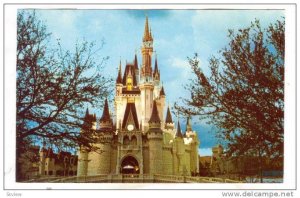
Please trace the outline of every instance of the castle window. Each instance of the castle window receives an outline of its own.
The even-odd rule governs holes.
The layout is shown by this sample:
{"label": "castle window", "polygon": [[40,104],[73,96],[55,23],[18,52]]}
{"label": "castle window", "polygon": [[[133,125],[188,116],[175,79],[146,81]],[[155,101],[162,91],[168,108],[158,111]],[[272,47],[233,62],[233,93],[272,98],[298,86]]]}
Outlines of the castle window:
{"label": "castle window", "polygon": [[53,175],[53,171],[49,171],[49,175]]}
{"label": "castle window", "polygon": [[137,145],[137,140],[136,136],[132,136],[131,141],[132,146],[133,145]]}
{"label": "castle window", "polygon": [[128,77],[127,80],[127,90],[130,91],[132,90],[133,83],[132,82],[132,78]]}
{"label": "castle window", "polygon": [[129,137],[128,136],[124,136],[123,140],[123,144],[126,145],[128,145],[130,141],[129,142]]}

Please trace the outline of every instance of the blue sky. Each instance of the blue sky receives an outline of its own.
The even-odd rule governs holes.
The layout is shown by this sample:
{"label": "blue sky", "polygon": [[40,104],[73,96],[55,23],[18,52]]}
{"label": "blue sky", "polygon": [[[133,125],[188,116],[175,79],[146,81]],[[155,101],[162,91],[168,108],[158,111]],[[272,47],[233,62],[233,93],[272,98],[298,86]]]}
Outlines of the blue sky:
{"label": "blue sky", "polygon": [[[284,16],[284,11],[280,10],[48,10],[46,9],[37,11],[38,16],[46,23],[49,32],[52,32],[53,43],[57,39],[59,39],[63,47],[70,50],[74,49],[76,41],[80,41],[84,39],[88,41],[94,41],[99,45],[103,39],[106,42],[103,48],[99,53],[99,62],[104,55],[110,57],[105,66],[105,73],[111,77],[116,78],[117,72],[117,68],[121,58],[123,69],[126,61],[132,62],[134,57],[135,52],[137,52],[139,64],[141,61],[140,50],[144,28],[145,16],[147,14],[149,18],[149,22],[154,38],[154,48],[158,59],[158,63],[167,98],[167,102],[171,105],[181,97],[189,97],[188,93],[183,87],[191,76],[191,71],[187,62],[187,57],[192,57],[196,51],[199,55],[201,67],[207,74],[208,70],[208,61],[211,56],[215,54],[228,43],[227,34],[229,29],[237,29],[249,26],[251,22],[256,18],[260,20],[262,26],[264,27]],[[205,122],[194,119],[193,122],[198,133],[201,142],[200,149],[200,155],[206,155],[212,154],[210,148],[216,144],[217,142],[211,129]],[[100,112],[96,111],[99,117]]]}

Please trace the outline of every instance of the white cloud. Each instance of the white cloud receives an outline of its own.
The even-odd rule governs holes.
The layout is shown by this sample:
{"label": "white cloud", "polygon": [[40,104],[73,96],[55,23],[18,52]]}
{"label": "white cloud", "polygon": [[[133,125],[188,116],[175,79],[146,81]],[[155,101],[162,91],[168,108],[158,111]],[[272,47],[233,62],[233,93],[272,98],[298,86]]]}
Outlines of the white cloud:
{"label": "white cloud", "polygon": [[188,64],[187,60],[186,60],[179,58],[173,57],[169,60],[171,63],[170,67],[171,66],[176,68],[180,68],[184,70],[185,70],[189,68],[189,64]]}
{"label": "white cloud", "polygon": [[199,148],[198,151],[201,157],[202,156],[211,156],[212,154],[212,149],[210,148]]}

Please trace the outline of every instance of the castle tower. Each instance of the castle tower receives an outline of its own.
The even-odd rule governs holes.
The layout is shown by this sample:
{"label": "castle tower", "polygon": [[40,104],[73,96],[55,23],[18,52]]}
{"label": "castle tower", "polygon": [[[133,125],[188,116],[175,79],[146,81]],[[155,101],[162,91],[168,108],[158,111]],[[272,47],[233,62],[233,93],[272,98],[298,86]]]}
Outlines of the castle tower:
{"label": "castle tower", "polygon": [[142,60],[141,77],[141,81],[143,82],[147,82],[152,80],[152,69],[151,64],[153,49],[153,40],[150,30],[149,32],[148,17],[146,17],[145,27],[143,39],[143,45],[141,49],[142,55]]}
{"label": "castle tower", "polygon": [[192,132],[192,130],[191,119],[189,115],[187,118],[186,128],[186,132]]}
{"label": "castle tower", "polygon": [[184,145],[183,136],[181,130],[179,119],[178,118],[177,126],[177,130],[175,135],[175,139],[176,155],[176,159],[174,163],[175,167],[175,174],[179,175],[183,175],[184,167],[184,155],[185,149]]}
{"label": "castle tower", "polygon": [[167,112],[165,120],[165,129],[170,130],[172,130],[173,132],[174,128],[174,123],[173,123],[171,114],[169,106],[168,107]]}
{"label": "castle tower", "polygon": [[100,121],[99,124],[100,131],[105,129],[106,130],[112,130],[112,120],[111,120],[109,111],[108,102],[106,98],[105,101],[105,102],[102,115],[99,121]]}
{"label": "castle tower", "polygon": [[78,161],[77,172],[77,176],[85,176],[87,175],[88,167],[88,160],[89,162],[88,158],[89,150],[87,148],[83,147],[81,147],[78,152]]}
{"label": "castle tower", "polygon": [[99,142],[95,145],[98,149],[98,151],[93,153],[93,155],[97,155],[94,162],[93,161],[93,165],[97,166],[95,170],[96,170],[96,174],[110,174],[111,172],[111,144],[113,137],[114,133],[113,132],[113,125],[112,120],[110,116],[107,98],[106,100],[105,98],[105,102],[102,115],[99,121],[99,125],[98,138]]}
{"label": "castle tower", "polygon": [[195,174],[198,173],[199,173],[199,162],[198,151],[199,145],[200,143],[198,139],[197,134],[194,130],[193,132],[191,121],[191,117],[189,115],[187,118],[186,126],[186,130],[185,135],[186,133],[186,138],[191,138],[192,140],[190,145],[191,149],[190,166],[190,171]]}
{"label": "castle tower", "polygon": [[94,113],[94,115],[89,113],[89,109],[87,107],[85,116],[83,120],[84,122],[82,126],[81,133],[84,134],[88,133],[88,131],[93,130],[97,129],[96,128],[96,118]]}
{"label": "castle tower", "polygon": [[[80,176],[85,176],[87,175],[88,167],[88,162],[89,148],[83,147],[85,146],[80,145],[80,147],[78,151],[78,158],[77,175]],[[87,138],[91,135],[92,135],[91,130],[95,130],[96,128],[96,117],[94,113],[94,115],[90,114],[88,109],[87,107],[86,112],[84,119],[84,122],[82,126],[81,133],[81,134],[84,138],[85,135]]]}
{"label": "castle tower", "polygon": [[153,105],[153,101],[154,97],[153,94],[154,86],[152,82],[152,68],[151,63],[153,48],[153,39],[151,34],[149,30],[148,19],[148,17],[146,17],[145,27],[143,40],[142,53],[142,65],[140,75],[140,83],[139,87],[141,92],[141,117],[143,129],[145,132],[148,128],[148,122],[150,118]]}
{"label": "castle tower", "polygon": [[158,112],[155,100],[153,106],[151,117],[149,121],[149,129],[147,133],[147,137],[149,142],[149,166],[150,170],[149,173],[152,174],[157,174],[162,173],[163,169],[162,153],[163,139],[163,133],[161,129],[161,122],[158,113]]}

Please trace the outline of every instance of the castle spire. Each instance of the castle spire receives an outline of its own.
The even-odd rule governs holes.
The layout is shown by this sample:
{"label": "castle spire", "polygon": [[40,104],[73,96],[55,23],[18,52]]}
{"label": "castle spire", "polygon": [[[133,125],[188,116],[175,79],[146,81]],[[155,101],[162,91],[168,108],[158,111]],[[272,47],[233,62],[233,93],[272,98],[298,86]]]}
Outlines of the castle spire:
{"label": "castle spire", "polygon": [[177,130],[175,136],[176,137],[183,138],[183,136],[181,132],[181,129],[179,119],[179,112],[177,112],[177,117],[178,121],[177,122]]}
{"label": "castle spire", "polygon": [[102,116],[100,119],[100,131],[103,132],[110,132],[112,128],[112,119],[111,121],[109,110],[107,98],[106,97],[103,111]]}
{"label": "castle spire", "polygon": [[138,67],[137,54],[135,52],[134,65],[135,70],[136,70],[140,69]]}
{"label": "castle spire", "polygon": [[88,118],[89,114],[89,111],[88,106],[86,110],[85,118]]}
{"label": "castle spire", "polygon": [[149,30],[148,17],[147,15],[146,17],[145,28],[144,32],[143,41],[143,45],[141,49],[142,55],[142,64],[140,76],[142,82],[152,80],[151,78],[153,78],[152,66],[152,62],[153,44],[153,40]]}
{"label": "castle spire", "polygon": [[143,40],[144,42],[147,41],[152,41],[153,40],[151,34],[149,30],[148,17],[147,15],[146,17],[145,25],[144,34]]}
{"label": "castle spire", "polygon": [[152,113],[150,118],[149,123],[160,123],[161,120],[160,120],[157,108],[156,102],[154,99]]}
{"label": "castle spire", "polygon": [[181,132],[181,129],[179,119],[178,120],[177,127],[177,131],[175,137],[183,138],[183,136]]}
{"label": "castle spire", "polygon": [[167,111],[165,122],[166,123],[173,123],[172,118],[170,111],[169,105]]}
{"label": "castle spire", "polygon": [[158,66],[157,59],[157,55],[155,55],[155,61],[154,74],[157,72],[158,74]]}
{"label": "castle spire", "polygon": [[100,122],[106,122],[111,121],[109,111],[108,102],[106,98],[105,101],[104,107],[103,111],[101,119],[100,117]]}
{"label": "castle spire", "polygon": [[121,59],[120,62],[118,70],[118,76],[116,82],[117,84],[121,84],[122,82],[122,73],[121,69],[122,69],[121,63]]}
{"label": "castle spire", "polygon": [[190,114],[187,118],[186,129],[186,131],[192,131],[192,127],[191,123]]}
{"label": "castle spire", "polygon": [[160,91],[160,96],[165,96],[165,93],[163,85],[162,86],[162,87]]}

